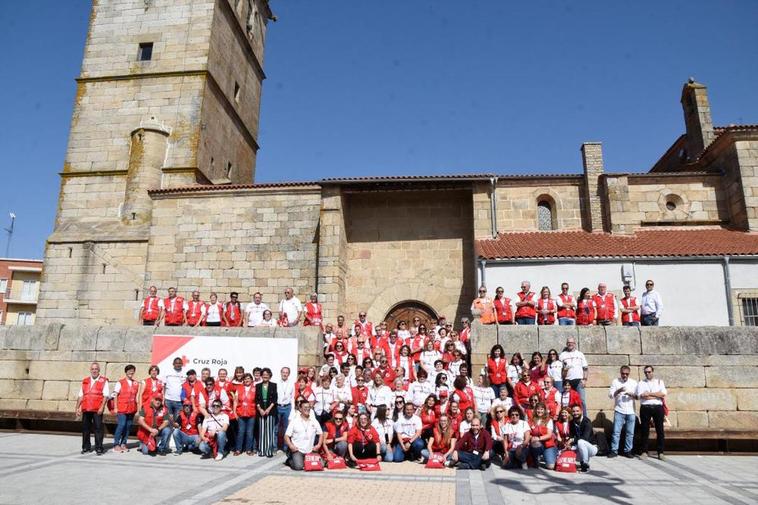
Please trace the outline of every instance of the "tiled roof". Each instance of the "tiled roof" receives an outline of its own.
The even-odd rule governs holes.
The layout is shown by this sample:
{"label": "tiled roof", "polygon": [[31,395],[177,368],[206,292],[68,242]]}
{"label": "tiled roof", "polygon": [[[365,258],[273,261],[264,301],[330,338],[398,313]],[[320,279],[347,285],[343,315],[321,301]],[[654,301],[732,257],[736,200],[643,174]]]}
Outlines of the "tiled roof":
{"label": "tiled roof", "polygon": [[481,173],[477,174],[422,175],[380,176],[354,177],[338,178],[326,178],[321,180],[321,183],[330,184],[367,183],[378,182],[431,182],[485,180],[495,177],[499,179],[536,178],[572,178],[581,177],[581,174],[506,174]]}
{"label": "tiled roof", "polygon": [[668,229],[640,230],[632,235],[624,235],[604,233],[592,233],[583,231],[523,232],[499,234],[496,239],[477,240],[475,246],[477,257],[485,259],[556,258],[629,257],[664,257],[746,255],[758,254],[758,233],[749,233],[716,228],[688,229]]}
{"label": "tiled roof", "polygon": [[723,126],[714,127],[714,132],[718,135],[727,131],[741,131],[758,130],[758,124],[741,124],[737,125],[733,125]]}
{"label": "tiled roof", "polygon": [[169,188],[148,190],[148,193],[152,195],[199,192],[210,191],[227,191],[251,189],[259,189],[282,188],[295,187],[314,186],[318,186],[319,182],[297,181],[291,182],[266,183],[256,184],[215,184],[197,185]]}

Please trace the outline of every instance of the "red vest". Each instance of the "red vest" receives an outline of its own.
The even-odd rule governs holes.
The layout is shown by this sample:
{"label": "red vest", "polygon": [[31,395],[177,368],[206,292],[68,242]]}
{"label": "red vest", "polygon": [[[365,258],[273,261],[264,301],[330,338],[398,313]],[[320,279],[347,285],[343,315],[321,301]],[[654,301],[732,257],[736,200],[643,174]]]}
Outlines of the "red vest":
{"label": "red vest", "polygon": [[191,385],[187,380],[182,384],[182,388],[184,395],[184,399],[189,399],[192,403],[194,409],[197,409],[199,405],[198,400],[199,396],[204,389],[204,387],[198,379]]}
{"label": "red vest", "polygon": [[[639,310],[634,310],[636,311],[626,313],[622,312],[621,319],[622,323],[633,322],[640,322]],[[628,299],[623,297],[620,301],[626,310],[632,306],[638,306],[636,298],[632,296],[631,295]]]}
{"label": "red vest", "polygon": [[203,308],[207,305],[201,301],[196,302],[194,301],[188,301],[188,308],[186,316],[187,324],[193,326],[200,321],[204,324]]}
{"label": "red vest", "polygon": [[419,415],[422,423],[422,429],[428,429],[433,428],[436,424],[438,416],[437,412],[433,409],[429,410],[425,407],[421,407]]}
{"label": "red vest", "polygon": [[454,397],[458,399],[459,408],[461,412],[465,414],[465,410],[470,407],[475,409],[475,404],[473,392],[471,391],[470,387],[466,386],[463,390],[454,389],[453,393]]}
{"label": "red vest", "polygon": [[[515,314],[517,318],[536,318],[536,308],[529,306],[522,306],[518,307]],[[520,302],[530,301],[534,301],[535,293],[531,291],[525,294],[522,292],[517,292]]]}
{"label": "red vest", "polygon": [[358,324],[361,328],[361,333],[364,335],[371,337],[374,333],[373,329],[373,325],[371,322],[367,321],[365,323],[361,323],[359,320],[355,320],[353,324],[353,329]]}
{"label": "red vest", "polygon": [[[553,433],[548,431],[548,427],[545,425],[538,425],[530,423],[531,433],[531,437],[541,437]],[[542,442],[545,448],[550,448],[555,446],[554,436],[551,436],[550,438]]]}
{"label": "red vest", "polygon": [[487,363],[487,368],[489,380],[492,385],[499,385],[507,383],[507,364],[505,358],[500,358],[498,365],[493,358],[488,358]]}
{"label": "red vest", "polygon": [[142,305],[143,311],[142,315],[143,321],[153,322],[158,318],[160,310],[159,303],[159,298],[156,296],[151,296],[144,299]]}
{"label": "red vest", "polygon": [[576,325],[590,325],[594,321],[596,317],[596,313],[593,300],[580,300],[577,302],[577,306]]}
{"label": "red vest", "polygon": [[92,383],[93,379],[90,375],[82,380],[82,388],[83,394],[81,404],[81,410],[84,412],[98,412],[104,401],[103,391],[108,379],[101,375]]}
{"label": "red vest", "polygon": [[462,329],[459,334],[459,340],[465,344],[469,339],[470,333],[470,327],[465,327],[467,328]]}
{"label": "red vest", "polygon": [[593,296],[596,308],[596,317],[598,321],[613,320],[615,316],[615,306],[614,302],[615,296],[611,293],[607,292],[603,297],[598,294]]}
{"label": "red vest", "polygon": [[305,305],[305,316],[303,324],[305,326],[321,326],[323,320],[322,313],[322,308],[321,304],[317,303],[307,302]]}
{"label": "red vest", "polygon": [[[152,405],[147,405],[143,407],[144,411],[144,420],[147,425],[153,428],[158,428],[163,423],[165,418],[168,416],[168,412],[166,408],[162,406],[158,411],[154,411]],[[151,436],[149,431],[139,425],[137,435],[139,440],[146,444]]]}
{"label": "red vest", "polygon": [[163,384],[161,380],[156,378],[154,381],[150,376],[144,380],[144,389],[142,395],[141,401],[141,405],[146,405],[154,395],[162,396],[163,392]]}
{"label": "red vest", "polygon": [[[423,346],[424,342],[421,336],[418,335],[412,337],[408,337],[405,342],[405,343],[412,351],[423,350]],[[420,360],[420,352],[417,352],[412,355],[414,362],[418,363]]]}
{"label": "red vest", "polygon": [[364,386],[360,388],[356,386],[352,388],[352,394],[353,402],[357,405],[365,405],[368,397],[368,387]]}
{"label": "red vest", "polygon": [[181,431],[186,434],[191,436],[195,435],[199,435],[198,428],[198,421],[197,423],[198,411],[192,411],[188,417],[182,409],[179,414],[179,423],[181,427]]}
{"label": "red vest", "polygon": [[508,323],[512,321],[513,317],[511,305],[511,299],[505,297],[503,302],[503,299],[496,298],[493,303],[497,314],[497,319],[498,323]]}
{"label": "red vest", "polygon": [[233,304],[232,302],[227,302],[224,305],[224,314],[228,322],[228,326],[235,327],[242,326],[243,321],[241,315],[241,310],[239,302]]}
{"label": "red vest", "polygon": [[546,309],[552,311],[556,309],[555,301],[551,299],[546,299],[540,298],[537,302],[537,323],[540,325],[553,325],[555,322],[555,314],[551,312],[547,316],[543,315],[540,311]]}
{"label": "red vest", "polygon": [[120,389],[117,398],[117,412],[123,414],[133,414],[137,412],[137,396],[139,387],[139,383],[133,379],[131,382],[131,387],[127,378],[123,378],[119,381],[120,385]]}
{"label": "red vest", "polygon": [[574,309],[566,306],[565,304],[571,304],[575,305],[575,301],[573,295],[566,295],[560,294],[559,297],[564,305],[560,307],[557,314],[558,318],[570,318],[575,319],[576,315]]}
{"label": "red vest", "polygon": [[173,325],[182,324],[184,313],[184,299],[179,296],[174,297],[173,310],[172,307],[171,299],[167,297],[164,300],[164,308],[165,312],[164,323],[166,324]]}
{"label": "red vest", "polygon": [[237,403],[236,414],[240,417],[255,417],[256,413],[255,393],[255,384],[251,384],[248,392],[245,392],[246,387],[240,384],[237,388]]}
{"label": "red vest", "polygon": [[394,344],[388,340],[382,348],[383,354],[388,358],[389,366],[393,368],[397,366],[397,362],[399,357],[401,347],[403,346],[403,341],[397,338]]}
{"label": "red vest", "polygon": [[529,404],[529,399],[532,395],[537,394],[542,398],[543,392],[535,382],[530,382],[529,386],[520,380],[514,387],[514,403],[523,407]]}

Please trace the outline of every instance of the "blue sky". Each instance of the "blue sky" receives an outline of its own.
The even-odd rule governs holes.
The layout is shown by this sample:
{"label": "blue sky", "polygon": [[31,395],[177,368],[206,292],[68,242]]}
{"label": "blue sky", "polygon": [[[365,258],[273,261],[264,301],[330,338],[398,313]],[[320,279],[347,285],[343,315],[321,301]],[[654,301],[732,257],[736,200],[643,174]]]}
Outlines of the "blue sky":
{"label": "blue sky", "polygon": [[[689,75],[708,85],[715,124],[758,123],[758,103],[755,92],[758,75],[758,1],[750,0],[635,2],[606,1],[395,0],[271,0],[279,21],[269,24],[257,173],[257,182],[368,175],[431,174],[490,171],[501,173],[563,173],[581,171],[580,142],[603,141],[607,171],[646,171],[683,130],[679,91]],[[0,139],[0,225],[6,227],[10,210],[18,215],[11,257],[41,257],[45,240],[52,229],[75,89],[91,3],[83,0],[49,1],[0,3],[0,40],[5,49],[0,74],[3,109]],[[0,241],[0,256],[5,254],[6,235]]]}

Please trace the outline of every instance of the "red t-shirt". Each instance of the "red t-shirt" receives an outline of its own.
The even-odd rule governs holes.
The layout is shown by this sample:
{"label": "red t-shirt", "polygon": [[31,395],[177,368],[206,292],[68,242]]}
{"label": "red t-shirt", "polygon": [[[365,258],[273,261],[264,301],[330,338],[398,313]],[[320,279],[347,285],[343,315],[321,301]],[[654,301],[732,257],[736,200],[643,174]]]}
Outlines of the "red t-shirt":
{"label": "red t-shirt", "polygon": [[354,443],[368,444],[371,443],[379,443],[379,436],[377,431],[372,426],[364,430],[360,429],[356,424],[348,433],[347,441],[351,444]]}

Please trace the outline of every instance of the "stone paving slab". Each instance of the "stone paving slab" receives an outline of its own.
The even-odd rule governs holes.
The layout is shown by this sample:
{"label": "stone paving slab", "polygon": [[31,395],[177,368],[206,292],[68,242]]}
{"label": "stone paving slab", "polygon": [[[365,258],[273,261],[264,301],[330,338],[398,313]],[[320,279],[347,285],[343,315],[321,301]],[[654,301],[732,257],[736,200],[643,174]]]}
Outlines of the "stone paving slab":
{"label": "stone paving slab", "polygon": [[[85,502],[132,505],[138,495],[140,505],[247,504],[307,505],[334,503],[334,496],[367,505],[424,504],[492,505],[511,504],[617,504],[688,505],[707,504],[752,505],[758,502],[758,456],[669,456],[668,461],[595,458],[589,474],[562,474],[542,469],[508,470],[492,467],[485,471],[428,470],[418,463],[383,463],[381,472],[366,473],[351,469],[297,474],[284,466],[281,454],[272,459],[246,456],[228,457],[220,462],[200,459],[197,455],[146,457],[134,450],[124,454],[109,452],[102,456],[79,454],[80,438],[73,436],[2,432],[0,436],[0,504],[78,505]],[[94,481],[105,484],[94,487],[86,484]]]}

